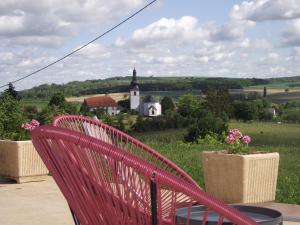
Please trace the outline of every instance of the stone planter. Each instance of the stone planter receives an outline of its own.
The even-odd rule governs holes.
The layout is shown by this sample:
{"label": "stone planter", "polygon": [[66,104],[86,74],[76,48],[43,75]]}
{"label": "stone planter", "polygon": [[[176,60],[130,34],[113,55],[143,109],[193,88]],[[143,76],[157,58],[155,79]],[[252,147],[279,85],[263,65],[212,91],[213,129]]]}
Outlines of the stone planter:
{"label": "stone planter", "polygon": [[45,180],[48,174],[48,170],[42,161],[34,147],[31,141],[20,141],[0,140],[0,176],[8,178],[13,179],[18,183]]}
{"label": "stone planter", "polygon": [[202,159],[206,191],[226,203],[254,203],[274,201],[275,199],[279,161],[279,153],[267,153],[243,155],[233,154],[227,154],[219,152],[202,152]]}

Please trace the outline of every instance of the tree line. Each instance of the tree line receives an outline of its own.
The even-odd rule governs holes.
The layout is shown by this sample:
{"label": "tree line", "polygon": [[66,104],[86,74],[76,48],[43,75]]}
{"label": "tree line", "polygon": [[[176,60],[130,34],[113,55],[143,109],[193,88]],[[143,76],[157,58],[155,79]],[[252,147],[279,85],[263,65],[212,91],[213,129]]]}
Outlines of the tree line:
{"label": "tree line", "polygon": [[[264,79],[258,79],[254,78],[250,79],[226,78],[211,78],[189,77],[174,77],[170,78],[162,77],[148,77],[144,78],[140,78],[140,89],[143,91],[170,91],[193,90],[200,90],[204,92],[212,88],[216,89],[220,88],[233,89],[240,89],[251,85],[268,84],[269,81]],[[115,78],[111,78],[104,80],[91,80],[80,82],[77,81],[68,83],[63,85],[57,84],[45,84],[26,90],[19,92],[20,96],[24,99],[49,99],[49,97],[58,92],[62,92],[66,96],[78,96],[94,94],[114,93],[123,92],[128,92],[129,89],[130,77],[119,77]]]}

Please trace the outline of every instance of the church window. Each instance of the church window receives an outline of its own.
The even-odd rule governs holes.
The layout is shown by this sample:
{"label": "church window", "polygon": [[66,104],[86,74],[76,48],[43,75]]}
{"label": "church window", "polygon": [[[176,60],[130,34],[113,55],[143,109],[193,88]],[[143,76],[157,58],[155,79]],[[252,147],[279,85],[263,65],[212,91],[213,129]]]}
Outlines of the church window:
{"label": "church window", "polygon": [[136,96],[136,91],[134,91],[134,96]]}

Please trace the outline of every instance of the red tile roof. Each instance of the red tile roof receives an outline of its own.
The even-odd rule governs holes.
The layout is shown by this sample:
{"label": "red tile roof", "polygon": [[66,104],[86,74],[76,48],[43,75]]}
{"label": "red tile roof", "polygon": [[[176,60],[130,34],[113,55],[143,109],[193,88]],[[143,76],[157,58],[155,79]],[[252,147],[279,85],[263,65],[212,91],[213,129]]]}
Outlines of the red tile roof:
{"label": "red tile roof", "polygon": [[116,101],[111,98],[112,97],[104,96],[100,96],[98,97],[92,97],[84,99],[84,102],[86,106],[91,108],[94,107],[116,107],[117,105]]}

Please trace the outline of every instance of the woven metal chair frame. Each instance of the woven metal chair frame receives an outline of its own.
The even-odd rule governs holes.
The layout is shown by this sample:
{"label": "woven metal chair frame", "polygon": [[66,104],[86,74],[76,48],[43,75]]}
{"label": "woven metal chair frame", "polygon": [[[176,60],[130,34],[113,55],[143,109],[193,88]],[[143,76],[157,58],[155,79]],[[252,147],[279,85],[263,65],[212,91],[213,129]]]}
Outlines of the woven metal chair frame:
{"label": "woven metal chair frame", "polygon": [[[134,155],[115,146],[95,138],[64,128],[49,126],[43,126],[31,131],[33,143],[42,159],[48,168],[81,225],[190,225],[190,214],[192,207],[196,204],[203,205],[207,208],[201,224],[206,224],[210,212],[218,213],[218,225],[230,221],[234,224],[247,225],[257,224],[245,215],[215,199],[194,185]],[[176,211],[185,206],[187,210],[186,220],[177,220]]]}
{"label": "woven metal chair frame", "polygon": [[179,167],[171,161],[166,158],[150,147],[134,138],[121,131],[92,118],[75,115],[63,115],[55,118],[52,123],[53,126],[62,127],[70,129],[99,139],[105,142],[113,145],[125,151],[129,152],[146,161],[150,162],[155,165],[196,186],[200,188],[196,182],[184,171]]}

